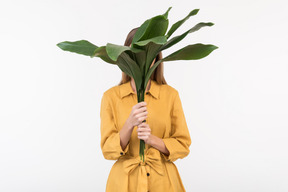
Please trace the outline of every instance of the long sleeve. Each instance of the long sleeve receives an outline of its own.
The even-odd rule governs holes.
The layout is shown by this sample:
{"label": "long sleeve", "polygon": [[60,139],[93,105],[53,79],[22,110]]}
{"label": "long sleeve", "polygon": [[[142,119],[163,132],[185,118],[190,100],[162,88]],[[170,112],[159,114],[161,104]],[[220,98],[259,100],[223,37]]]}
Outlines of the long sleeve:
{"label": "long sleeve", "polygon": [[101,123],[100,128],[101,126],[101,147],[104,158],[110,160],[117,160],[120,156],[125,155],[128,150],[129,146],[129,142],[127,145],[124,151],[123,151],[121,146],[120,143],[120,135],[115,125],[113,114],[112,112],[110,99],[108,95],[104,93],[102,97],[100,113]]}
{"label": "long sleeve", "polygon": [[164,158],[168,161],[174,161],[178,159],[178,158],[182,158],[186,157],[189,153],[190,152],[189,147],[192,143],[191,139],[187,125],[181,102],[178,91],[177,92],[174,99],[174,100],[171,113],[171,136],[168,138],[164,138],[163,140],[166,146],[170,153],[170,155],[168,156],[163,154]]}

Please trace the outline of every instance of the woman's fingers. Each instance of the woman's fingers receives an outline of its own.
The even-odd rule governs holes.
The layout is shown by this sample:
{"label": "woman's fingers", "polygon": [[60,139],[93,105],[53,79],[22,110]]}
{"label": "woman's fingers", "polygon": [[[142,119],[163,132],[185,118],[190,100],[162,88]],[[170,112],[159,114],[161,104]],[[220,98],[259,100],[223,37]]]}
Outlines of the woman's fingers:
{"label": "woman's fingers", "polygon": [[139,126],[139,124],[140,124],[146,119],[147,119],[148,114],[147,107],[146,108],[147,104],[147,103],[143,101],[141,102],[140,102],[136,104],[132,107],[132,110],[128,118],[130,123],[133,127],[135,126]]}
{"label": "woman's fingers", "polygon": [[139,128],[137,129],[138,135],[141,134],[151,133],[151,129],[149,128]]}
{"label": "woman's fingers", "polygon": [[144,108],[145,109],[147,105],[147,103],[145,102],[140,102],[136,104],[131,108],[133,109],[137,109]]}
{"label": "woman's fingers", "polygon": [[149,125],[147,124],[148,123],[142,122],[138,125],[138,129],[139,127],[142,128],[149,127]]}
{"label": "woman's fingers", "polygon": [[136,118],[140,118],[147,117],[148,113],[146,110],[145,112],[137,114],[138,115],[135,115]]}
{"label": "woman's fingers", "polygon": [[144,140],[146,142],[144,143],[148,142],[149,138],[150,139],[151,134],[151,130],[148,124],[144,122],[143,122],[140,124],[139,125],[137,129],[138,139]]}
{"label": "woman's fingers", "polygon": [[151,132],[151,130],[148,124],[145,123],[141,123],[138,127],[137,129],[138,135],[149,135]]}
{"label": "woman's fingers", "polygon": [[137,108],[136,111],[138,113],[144,112],[147,111],[147,107],[139,107],[141,108]]}

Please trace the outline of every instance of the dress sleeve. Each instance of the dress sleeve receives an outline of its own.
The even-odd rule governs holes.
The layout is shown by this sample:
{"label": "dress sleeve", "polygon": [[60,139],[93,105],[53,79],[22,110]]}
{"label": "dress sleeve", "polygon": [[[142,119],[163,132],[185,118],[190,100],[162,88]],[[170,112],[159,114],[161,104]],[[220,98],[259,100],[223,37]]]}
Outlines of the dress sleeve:
{"label": "dress sleeve", "polygon": [[129,146],[130,141],[124,150],[122,150],[122,148],[120,144],[120,135],[118,129],[116,128],[113,114],[110,100],[109,95],[108,95],[104,93],[102,97],[101,104],[100,114],[101,124],[100,126],[101,130],[101,148],[104,158],[110,160],[116,160],[127,153]]}
{"label": "dress sleeve", "polygon": [[170,161],[175,161],[179,158],[183,158],[187,156],[190,152],[189,148],[192,142],[189,131],[187,125],[181,102],[178,91],[177,91],[173,104],[171,114],[171,134],[169,138],[164,138],[163,140],[166,146],[166,147],[170,153],[169,156],[163,154],[165,160]]}

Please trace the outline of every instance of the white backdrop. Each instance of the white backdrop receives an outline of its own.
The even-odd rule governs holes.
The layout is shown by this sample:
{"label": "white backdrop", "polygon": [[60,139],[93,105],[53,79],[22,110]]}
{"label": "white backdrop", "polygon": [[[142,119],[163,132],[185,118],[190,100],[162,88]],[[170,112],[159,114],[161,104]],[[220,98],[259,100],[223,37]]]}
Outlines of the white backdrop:
{"label": "white backdrop", "polygon": [[134,0],[120,1],[116,0],[108,1],[83,0],[79,1],[58,0],[42,1],[38,0],[12,1],[0,2],[0,54],[0,192],[87,192],[104,191],[109,171],[114,162],[103,159],[100,147],[100,102],[104,91],[119,83],[122,73],[117,66],[105,64],[102,60],[62,51],[55,45],[62,41],[73,41],[85,39],[99,46],[108,43],[123,44],[128,32],[149,18],[165,12],[169,6],[173,7],[169,14],[170,25],[188,14],[192,9],[199,8],[199,13],[186,22],[175,34],[179,34],[199,22],[215,22],[214,27],[204,28],[188,36],[185,40],[164,55],[185,45],[199,42],[220,46],[217,50],[207,57],[198,61],[178,61],[165,63],[165,76],[168,83],[179,91],[185,115],[192,139],[191,152],[188,157],[175,161],[187,192],[281,192],[288,191],[288,156],[287,152],[288,116],[288,64],[287,53],[288,49],[287,2],[279,0],[239,0],[235,1],[223,0],[169,1],[165,0],[141,1]]}

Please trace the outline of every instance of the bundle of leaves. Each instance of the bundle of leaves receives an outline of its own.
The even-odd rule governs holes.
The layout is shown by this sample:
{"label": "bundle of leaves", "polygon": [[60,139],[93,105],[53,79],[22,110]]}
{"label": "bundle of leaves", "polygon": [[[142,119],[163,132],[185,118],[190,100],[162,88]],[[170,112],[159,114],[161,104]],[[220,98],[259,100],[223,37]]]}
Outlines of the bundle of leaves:
{"label": "bundle of leaves", "polygon": [[[58,43],[57,46],[63,50],[72,52],[92,57],[98,57],[107,63],[116,65],[125,73],[134,79],[137,93],[138,102],[144,101],[145,92],[147,84],[153,72],[161,62],[165,62],[179,60],[196,60],[201,59],[207,56],[218,47],[210,44],[202,44],[200,43],[188,45],[159,60],[151,67],[152,62],[160,52],[173,46],[185,38],[188,34],[196,31],[206,26],[213,26],[214,24],[210,22],[203,22],[199,23],[180,35],[171,38],[172,34],[187,20],[198,13],[199,9],[194,9],[184,18],[173,24],[167,32],[169,22],[168,18],[168,14],[171,8],[171,6],[164,14],[153,17],[147,20],[140,26],[135,34],[131,44],[131,46],[125,46],[108,43],[104,46],[99,47],[86,40],[74,41],[75,42],[67,41]],[[141,140],[140,139],[140,144],[139,155],[144,162],[145,141]]]}

